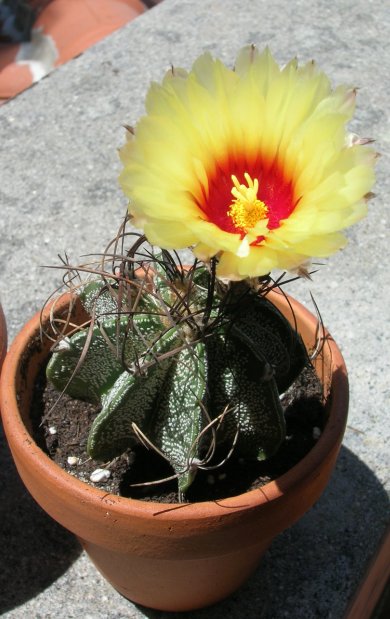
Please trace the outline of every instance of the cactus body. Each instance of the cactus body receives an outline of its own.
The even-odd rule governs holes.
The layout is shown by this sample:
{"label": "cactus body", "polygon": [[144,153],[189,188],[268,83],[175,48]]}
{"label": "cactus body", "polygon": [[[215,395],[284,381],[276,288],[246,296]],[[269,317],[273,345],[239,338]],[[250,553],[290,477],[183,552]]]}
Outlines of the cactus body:
{"label": "cactus body", "polygon": [[85,285],[79,294],[85,309],[92,317],[91,326],[66,339],[53,354],[47,368],[47,376],[57,389],[66,391],[70,396],[101,404],[101,409],[91,427],[87,449],[90,456],[99,460],[108,460],[120,454],[142,437],[170,462],[178,478],[179,491],[183,493],[191,483],[198,467],[206,464],[215,441],[249,458],[265,459],[275,452],[286,434],[280,395],[296,377],[306,361],[306,353],[301,339],[287,321],[269,301],[248,289],[242,299],[212,291],[210,296],[210,275],[204,268],[186,273],[177,269],[160,254],[155,260],[154,277],[148,284],[135,276],[125,291],[116,284],[108,285],[101,281],[93,281]]}

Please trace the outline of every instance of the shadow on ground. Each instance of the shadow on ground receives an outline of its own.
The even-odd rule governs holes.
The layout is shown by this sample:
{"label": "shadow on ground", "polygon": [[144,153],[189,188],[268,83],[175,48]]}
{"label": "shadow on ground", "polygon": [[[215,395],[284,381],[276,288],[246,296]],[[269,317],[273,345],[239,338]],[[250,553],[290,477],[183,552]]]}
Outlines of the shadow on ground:
{"label": "shadow on ground", "polygon": [[[240,619],[244,616],[268,619],[287,617],[295,619],[341,618],[364,573],[368,561],[374,553],[386,526],[389,504],[387,495],[373,472],[348,449],[343,446],[332,479],[320,500],[296,525],[276,538],[254,575],[240,590],[218,605],[190,613],[191,619],[219,619],[227,616],[231,619]],[[0,543],[2,562],[0,574],[0,615],[36,596],[62,575],[80,554],[81,550],[74,537],[48,517],[35,503],[24,488],[15,469],[4,438],[0,431]],[[167,613],[138,607],[142,614],[150,619],[181,619],[185,613]]]}
{"label": "shadow on ground", "polygon": [[[320,500],[297,524],[276,538],[255,574],[242,588],[228,599],[212,607],[191,613],[191,619],[218,619],[225,617],[240,619],[244,616],[260,619],[272,619],[286,617],[293,619],[317,619],[322,616],[337,619],[342,617],[349,601],[364,574],[367,563],[375,551],[384,531],[388,517],[389,501],[382,485],[370,469],[349,450],[343,446],[330,483]],[[169,613],[138,607],[150,619],[178,619],[184,617],[184,613]]]}
{"label": "shadow on ground", "polygon": [[21,481],[15,468],[0,424],[0,538],[1,558],[0,581],[0,615],[36,596],[63,574],[81,553],[81,548],[73,535],[68,532],[45,514],[30,496]]}

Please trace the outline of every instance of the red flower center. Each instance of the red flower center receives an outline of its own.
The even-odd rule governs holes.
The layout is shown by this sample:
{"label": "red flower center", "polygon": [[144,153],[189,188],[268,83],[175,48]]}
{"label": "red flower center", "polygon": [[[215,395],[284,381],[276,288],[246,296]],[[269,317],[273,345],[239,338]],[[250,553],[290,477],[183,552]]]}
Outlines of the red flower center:
{"label": "red flower center", "polygon": [[[213,176],[209,178],[209,195],[205,195],[200,207],[210,221],[226,232],[240,234],[243,239],[247,231],[237,225],[237,219],[231,216],[231,207],[234,200],[232,193],[233,184],[232,175],[236,176],[240,184],[247,185],[248,174],[255,182],[256,178],[259,186],[257,193],[258,200],[264,203],[268,220],[267,229],[271,230],[279,227],[281,221],[289,217],[295,207],[293,182],[286,179],[280,165],[275,161],[270,164],[261,160],[249,165],[244,158],[232,160],[228,160],[218,165]],[[260,244],[264,237],[258,237],[252,244]]]}

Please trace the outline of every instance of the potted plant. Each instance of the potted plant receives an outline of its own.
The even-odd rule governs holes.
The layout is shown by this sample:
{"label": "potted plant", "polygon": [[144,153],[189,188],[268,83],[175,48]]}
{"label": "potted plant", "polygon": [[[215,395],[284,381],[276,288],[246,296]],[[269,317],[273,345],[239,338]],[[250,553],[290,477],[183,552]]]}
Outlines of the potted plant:
{"label": "potted plant", "polygon": [[[211,604],[231,593],[248,577],[274,536],[301,516],[319,498],[334,465],[346,422],[348,392],[345,366],[337,346],[315,317],[283,292],[283,277],[271,277],[272,268],[293,271],[299,276],[310,277],[310,256],[323,258],[346,244],[340,230],[364,216],[373,178],[374,152],[344,127],[353,113],[355,91],[342,86],[333,91],[327,78],[311,62],[300,69],[294,60],[281,70],[267,49],[261,54],[251,45],[240,52],[233,71],[207,54],[198,59],[189,73],[172,67],[161,85],[152,84],[146,99],[146,114],[134,129],[128,127],[128,142],[121,152],[123,164],[121,184],[129,199],[130,222],[146,232],[133,238],[125,223],[97,266],[67,267],[68,293],[47,307],[20,332],[6,358],[1,385],[3,423],[16,464],[29,491],[47,512],[77,535],[99,570],[129,599],[157,609],[184,611]],[[75,478],[52,461],[35,442],[30,409],[37,376],[44,367],[48,378],[61,393],[93,403],[97,408],[88,436],[87,453],[108,471],[111,462],[139,443],[170,464],[170,477],[177,481],[178,501],[170,505],[114,495]],[[193,502],[190,494],[202,470],[214,470],[237,455],[244,461],[277,458],[286,439],[286,420],[280,399],[304,368],[312,364],[321,380],[326,419],[315,446],[291,469],[260,488],[221,499]],[[185,269],[176,250],[190,245],[195,256]],[[88,279],[78,282],[83,271]]]}

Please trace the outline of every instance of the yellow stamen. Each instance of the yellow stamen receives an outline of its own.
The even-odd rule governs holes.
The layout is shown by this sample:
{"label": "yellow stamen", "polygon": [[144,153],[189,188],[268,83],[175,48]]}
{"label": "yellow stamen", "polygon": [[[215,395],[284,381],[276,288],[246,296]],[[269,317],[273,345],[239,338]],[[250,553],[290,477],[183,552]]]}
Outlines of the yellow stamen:
{"label": "yellow stamen", "polygon": [[234,185],[231,191],[234,198],[230,206],[227,214],[232,220],[236,228],[246,232],[254,227],[259,221],[267,218],[268,208],[265,203],[257,198],[257,194],[259,187],[258,179],[253,180],[248,173],[243,174],[248,185],[240,184],[236,176],[232,174],[231,178]]}

